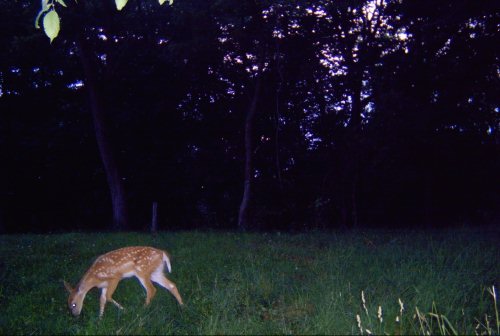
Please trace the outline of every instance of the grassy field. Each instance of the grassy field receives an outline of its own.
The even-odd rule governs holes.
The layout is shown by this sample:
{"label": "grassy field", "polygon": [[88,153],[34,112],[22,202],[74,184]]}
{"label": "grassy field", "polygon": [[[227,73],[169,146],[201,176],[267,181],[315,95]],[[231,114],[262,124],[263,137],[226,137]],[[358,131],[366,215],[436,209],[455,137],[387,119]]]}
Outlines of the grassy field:
{"label": "grassy field", "polygon": [[[498,307],[493,294],[498,294],[500,271],[499,237],[496,232],[463,231],[409,232],[370,231],[353,233],[264,234],[221,232],[166,232],[153,236],[136,233],[100,234],[14,235],[0,236],[0,334],[358,334],[499,334]],[[103,319],[98,319],[98,291],[94,289],[88,293],[80,318],[71,317],[67,308],[67,294],[62,283],[63,278],[75,285],[97,255],[126,245],[150,245],[168,250],[172,255],[172,273],[168,277],[177,284],[186,304],[184,308],[180,308],[173,297],[160,287],[150,306],[144,307],[145,292],[136,278],[124,279],[119,285],[113,297],[126,308],[122,311],[108,303]]]}

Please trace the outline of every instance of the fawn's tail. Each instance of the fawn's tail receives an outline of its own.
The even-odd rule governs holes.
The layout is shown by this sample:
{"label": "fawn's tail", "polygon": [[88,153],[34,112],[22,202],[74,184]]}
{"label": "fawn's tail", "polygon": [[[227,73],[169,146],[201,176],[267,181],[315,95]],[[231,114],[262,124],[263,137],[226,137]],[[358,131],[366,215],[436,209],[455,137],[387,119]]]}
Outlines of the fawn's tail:
{"label": "fawn's tail", "polygon": [[168,272],[171,273],[171,266],[170,259],[167,253],[165,252],[163,252],[163,261],[167,266]]}

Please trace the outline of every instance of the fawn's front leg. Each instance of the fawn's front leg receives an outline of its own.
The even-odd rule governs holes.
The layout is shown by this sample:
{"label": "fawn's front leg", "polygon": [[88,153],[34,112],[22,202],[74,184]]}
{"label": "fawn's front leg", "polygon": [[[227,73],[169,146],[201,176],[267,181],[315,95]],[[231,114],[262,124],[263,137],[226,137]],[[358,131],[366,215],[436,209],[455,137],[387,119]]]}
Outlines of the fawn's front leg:
{"label": "fawn's front leg", "polygon": [[106,297],[107,289],[108,288],[104,287],[101,290],[100,303],[99,318],[102,318],[107,299]]}
{"label": "fawn's front leg", "polygon": [[112,296],[118,284],[119,280],[113,280],[109,282],[107,287],[103,287],[101,291],[100,302],[100,307],[99,318],[102,318],[104,312],[105,306],[107,301],[111,302],[115,305],[120,309],[124,309],[121,305],[112,298]]}
{"label": "fawn's front leg", "polygon": [[112,298],[112,296],[119,282],[119,280],[115,280],[110,282],[109,282],[107,290],[106,297],[107,301],[111,302],[120,309],[122,310],[124,309],[123,306],[122,306]]}

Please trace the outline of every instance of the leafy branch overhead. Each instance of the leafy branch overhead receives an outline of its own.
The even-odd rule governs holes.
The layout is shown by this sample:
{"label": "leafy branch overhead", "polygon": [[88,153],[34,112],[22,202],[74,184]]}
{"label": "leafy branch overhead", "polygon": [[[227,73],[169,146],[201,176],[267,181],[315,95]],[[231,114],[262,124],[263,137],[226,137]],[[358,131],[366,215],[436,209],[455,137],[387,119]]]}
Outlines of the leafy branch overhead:
{"label": "leafy branch overhead", "polygon": [[[35,28],[40,30],[40,20],[43,16],[42,26],[45,33],[49,38],[51,43],[58,35],[60,30],[60,18],[56,10],[56,3],[64,7],[67,7],[66,3],[62,0],[41,0],[41,8],[36,17],[35,22]],[[129,0],[115,0],[115,4],[118,10],[122,10],[125,6]],[[159,4],[163,5],[167,0],[158,0]],[[168,0],[169,6],[173,4],[173,0]]]}

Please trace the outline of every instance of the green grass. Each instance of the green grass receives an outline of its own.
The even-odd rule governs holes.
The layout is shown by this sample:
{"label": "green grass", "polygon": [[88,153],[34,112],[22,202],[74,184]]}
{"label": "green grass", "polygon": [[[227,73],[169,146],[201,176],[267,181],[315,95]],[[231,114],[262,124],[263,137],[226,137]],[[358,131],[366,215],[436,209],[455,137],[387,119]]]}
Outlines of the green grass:
{"label": "green grass", "polygon": [[[498,334],[498,310],[491,291],[494,284],[498,295],[500,268],[499,242],[497,233],[482,233],[478,231],[402,232],[385,232],[278,234],[247,234],[227,232],[194,232],[161,233],[154,237],[147,234],[131,233],[104,234],[12,235],[0,236],[0,334],[302,334],[355,334],[372,332],[378,334]],[[184,308],[180,308],[173,297],[160,287],[150,306],[144,308],[145,292],[136,278],[122,280],[113,297],[126,308],[122,311],[108,303],[102,320],[98,319],[98,292],[95,288],[87,295],[81,317],[71,317],[66,305],[67,294],[62,283],[63,278],[75,285],[97,255],[126,245],[150,245],[168,250],[172,255],[173,274],[167,276],[176,283],[186,304]],[[404,307],[402,313],[399,299]]]}

